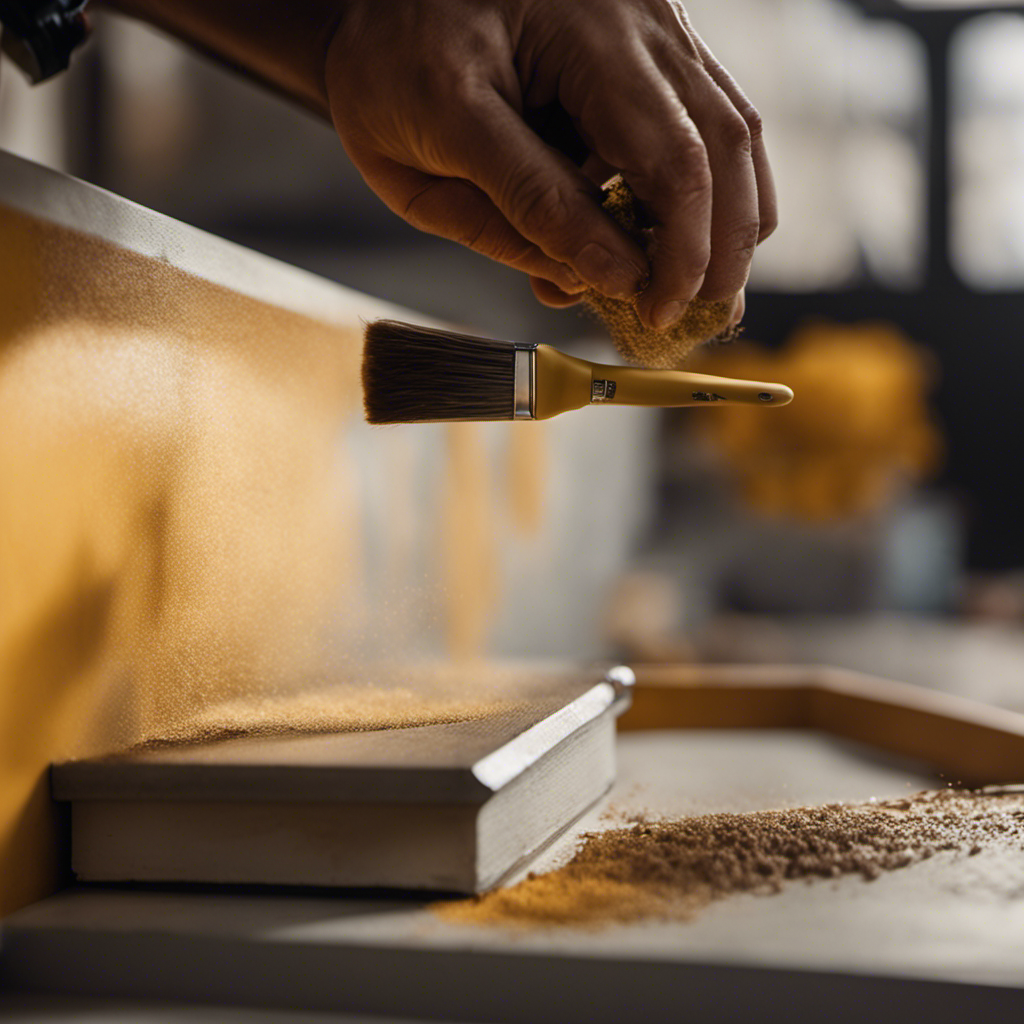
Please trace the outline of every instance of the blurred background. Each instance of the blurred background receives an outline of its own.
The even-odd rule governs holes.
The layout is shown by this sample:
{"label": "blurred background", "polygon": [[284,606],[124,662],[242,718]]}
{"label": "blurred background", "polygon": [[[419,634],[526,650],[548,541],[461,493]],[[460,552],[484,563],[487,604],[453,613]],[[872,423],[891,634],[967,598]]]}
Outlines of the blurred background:
{"label": "blurred background", "polygon": [[[397,429],[382,440],[349,439],[366,508],[397,501],[390,472],[428,473],[445,444],[451,471],[480,482],[481,555],[446,580],[450,598],[470,609],[444,631],[428,611],[399,637],[387,623],[419,576],[431,536],[418,528],[417,488],[407,488],[385,538],[369,514],[363,543],[377,591],[366,617],[339,628],[353,649],[372,635],[413,652],[446,646],[455,653],[670,660],[832,663],[1024,708],[1024,533],[1021,528],[1024,366],[1016,348],[1024,311],[1024,6],[850,0],[692,0],[693,23],[762,112],[779,191],[781,226],[754,260],[744,341],[703,352],[693,368],[784,381],[798,393],[787,410],[706,409],[671,413],[593,409],[542,425],[495,426],[452,441],[433,429]],[[551,342],[593,358],[615,358],[600,329],[578,313],[541,308],[519,274],[408,227],[368,191],[328,126],[138,23],[97,13],[94,38],[66,75],[31,89],[10,66],[0,74],[0,147],[74,174],[162,212],[369,293],[497,337]]]}

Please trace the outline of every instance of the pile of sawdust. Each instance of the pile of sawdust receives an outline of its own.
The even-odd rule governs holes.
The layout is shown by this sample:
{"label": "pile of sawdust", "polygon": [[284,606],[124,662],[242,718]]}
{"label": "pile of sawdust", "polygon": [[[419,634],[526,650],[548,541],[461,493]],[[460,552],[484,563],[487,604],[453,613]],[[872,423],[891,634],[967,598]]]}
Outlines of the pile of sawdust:
{"label": "pile of sawdust", "polygon": [[559,869],[540,875],[531,875],[517,885],[472,899],[435,905],[436,913],[453,922],[527,927],[596,926],[652,918],[687,920],[713,901],[738,893],[775,894],[787,881],[857,875],[869,880],[949,850],[971,855],[996,842],[1009,842],[1024,850],[1024,792],[970,792],[946,790],[885,802],[744,813],[720,813],[666,821],[638,822],[630,827],[588,834],[572,859]]}
{"label": "pile of sawdust", "polygon": [[[695,347],[727,332],[734,307],[734,299],[709,301],[696,297],[689,302],[681,319],[664,331],[656,331],[645,326],[638,316],[634,300],[609,298],[591,287],[583,295],[584,306],[605,324],[617,349],[629,361],[646,367],[668,369],[678,368]],[[647,250],[651,224],[635,195],[623,179],[617,177],[607,189],[602,206],[631,238]]]}

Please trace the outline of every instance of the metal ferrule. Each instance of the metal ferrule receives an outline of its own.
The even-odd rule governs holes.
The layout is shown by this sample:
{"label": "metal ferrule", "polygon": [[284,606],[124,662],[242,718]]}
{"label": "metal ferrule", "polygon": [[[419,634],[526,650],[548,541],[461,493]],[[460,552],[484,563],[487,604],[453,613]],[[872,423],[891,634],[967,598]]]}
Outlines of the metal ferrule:
{"label": "metal ferrule", "polygon": [[535,419],[536,399],[536,345],[515,343],[514,381],[514,419]]}

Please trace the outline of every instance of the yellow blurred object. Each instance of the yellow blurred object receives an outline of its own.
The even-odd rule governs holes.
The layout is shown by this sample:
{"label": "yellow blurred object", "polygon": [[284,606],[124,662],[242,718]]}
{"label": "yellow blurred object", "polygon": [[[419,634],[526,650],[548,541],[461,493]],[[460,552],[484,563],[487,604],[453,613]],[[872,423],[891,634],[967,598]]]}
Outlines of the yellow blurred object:
{"label": "yellow blurred object", "polygon": [[765,417],[759,409],[735,405],[705,411],[691,424],[723,456],[738,480],[743,499],[751,508],[770,515],[786,515],[810,521],[828,521],[869,512],[881,507],[899,485],[925,478],[939,468],[943,443],[925,402],[935,371],[929,355],[890,323],[867,323],[851,326],[815,322],[797,331],[778,354],[747,343],[707,351],[695,369],[720,375],[778,379],[792,388],[798,397],[792,404]]}

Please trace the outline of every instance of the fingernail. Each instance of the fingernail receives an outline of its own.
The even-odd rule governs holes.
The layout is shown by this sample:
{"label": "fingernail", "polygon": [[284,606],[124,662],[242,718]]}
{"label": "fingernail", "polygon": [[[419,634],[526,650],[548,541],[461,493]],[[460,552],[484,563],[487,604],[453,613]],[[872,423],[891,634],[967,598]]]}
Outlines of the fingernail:
{"label": "fingernail", "polygon": [[656,329],[661,330],[666,329],[677,321],[681,316],[684,309],[684,305],[677,301],[669,301],[657,306],[653,312],[652,317],[652,321]]}
{"label": "fingernail", "polygon": [[574,293],[582,291],[587,287],[586,283],[570,268],[566,266],[562,268],[562,279],[559,283],[562,288],[570,293]]}
{"label": "fingernail", "polygon": [[626,298],[636,294],[644,271],[627,264],[613,256],[611,252],[598,243],[589,243],[580,252],[574,261],[576,269],[588,283],[614,297]]}

